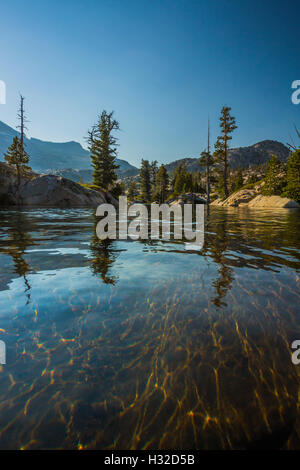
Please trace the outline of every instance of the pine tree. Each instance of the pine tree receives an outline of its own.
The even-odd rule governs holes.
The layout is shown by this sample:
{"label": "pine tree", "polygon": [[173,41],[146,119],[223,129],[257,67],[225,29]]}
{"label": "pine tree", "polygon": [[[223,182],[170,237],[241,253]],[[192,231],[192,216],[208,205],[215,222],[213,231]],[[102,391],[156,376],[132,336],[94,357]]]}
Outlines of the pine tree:
{"label": "pine tree", "polygon": [[243,185],[243,172],[241,167],[238,167],[238,168],[232,180],[231,191],[234,192],[239,190]]}
{"label": "pine tree", "polygon": [[29,162],[29,157],[24,148],[24,145],[22,145],[21,140],[16,136],[15,136],[11,145],[8,149],[4,157],[9,165],[15,165],[17,173],[18,187],[20,184],[21,176],[24,172],[24,170],[29,168],[25,165]]}
{"label": "pine tree", "polygon": [[150,173],[151,187],[151,191],[153,192],[155,191],[156,183],[156,177],[158,170],[158,162],[155,160],[150,163]]}
{"label": "pine tree", "polygon": [[224,188],[224,174],[222,171],[218,171],[216,174],[216,188],[215,188],[217,192],[218,193],[220,198],[224,198],[225,197]]}
{"label": "pine tree", "polygon": [[185,193],[189,192],[193,192],[194,186],[193,174],[190,172],[186,172],[184,176],[184,181],[183,192]]}
{"label": "pine tree", "polygon": [[216,162],[220,164],[223,170],[223,192],[226,199],[229,195],[228,186],[228,150],[229,148],[228,143],[232,138],[231,133],[237,128],[235,118],[230,115],[231,107],[224,106],[221,111],[220,123],[221,135],[217,139],[215,146],[215,150],[214,155],[216,159]]}
{"label": "pine tree", "polygon": [[291,154],[288,160],[287,165],[287,185],[285,189],[284,195],[296,201],[296,202],[300,202],[300,149],[298,149],[293,153]]}
{"label": "pine tree", "polygon": [[137,195],[138,191],[137,190],[137,186],[135,180],[132,180],[130,183],[128,191],[127,196],[130,201],[133,201]]}
{"label": "pine tree", "polygon": [[123,181],[121,180],[115,184],[111,190],[111,192],[115,198],[117,198],[125,194],[125,185]]}
{"label": "pine tree", "polygon": [[139,175],[140,179],[140,184],[141,196],[144,201],[147,202],[151,201],[151,170],[150,165],[148,160],[143,160],[142,158],[140,173]]}
{"label": "pine tree", "polygon": [[152,199],[160,203],[163,203],[166,199],[168,193],[169,177],[166,169],[164,165],[162,164],[159,169],[156,175],[156,186],[155,191]]}
{"label": "pine tree", "polygon": [[187,171],[186,166],[183,162],[181,163],[180,163],[178,167],[176,167],[174,172],[173,189],[174,195],[178,195],[183,193],[184,191],[184,187],[186,180],[186,175]]}
{"label": "pine tree", "polygon": [[247,181],[247,184],[253,184],[259,181],[259,179],[257,175],[255,174],[251,174],[253,175],[250,175]]}
{"label": "pine tree", "polygon": [[18,186],[20,187],[21,177],[25,172],[25,170],[32,170],[27,164],[29,161],[29,156],[25,150],[24,137],[25,139],[25,129],[27,129],[25,125],[27,121],[25,114],[24,107],[24,98],[21,94],[20,99],[20,107],[18,117],[20,120],[20,124],[18,127],[20,130],[20,137],[15,136],[11,145],[8,149],[4,157],[9,165],[15,165],[17,173]]}
{"label": "pine tree", "polygon": [[106,190],[111,189],[117,179],[116,169],[120,167],[116,164],[117,148],[117,140],[113,133],[114,131],[119,130],[119,123],[113,117],[113,112],[108,113],[104,110],[98,119],[98,121],[88,133],[88,141],[90,154],[94,170],[93,175],[93,184],[98,186]]}
{"label": "pine tree", "polygon": [[192,186],[192,192],[195,193],[203,192],[200,181],[201,179],[201,172],[199,171],[197,171],[192,174],[192,181],[193,179]]}
{"label": "pine tree", "polygon": [[265,183],[262,189],[262,194],[267,196],[276,195],[280,195],[282,192],[284,182],[282,178],[279,177],[280,173],[282,173],[283,169],[282,163],[280,161],[274,154],[268,162],[266,172]]}

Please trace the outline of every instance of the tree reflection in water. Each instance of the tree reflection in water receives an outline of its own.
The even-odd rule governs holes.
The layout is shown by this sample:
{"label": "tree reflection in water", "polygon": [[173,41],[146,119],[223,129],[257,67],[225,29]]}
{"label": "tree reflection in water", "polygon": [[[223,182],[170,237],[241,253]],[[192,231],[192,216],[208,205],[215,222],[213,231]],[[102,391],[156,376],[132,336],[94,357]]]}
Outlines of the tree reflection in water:
{"label": "tree reflection in water", "polygon": [[[14,211],[9,218],[9,226],[7,230],[7,238],[0,246],[0,253],[8,255],[11,257],[14,265],[14,271],[19,277],[23,277],[24,281],[25,293],[27,298],[26,305],[29,304],[31,297],[31,287],[27,275],[31,270],[29,263],[25,257],[25,253],[28,247],[35,245],[35,243],[30,233],[33,229],[32,221],[28,217],[25,212],[19,211]],[[4,213],[0,213],[0,220],[1,226],[4,221]],[[4,247],[1,246],[3,243]]]}
{"label": "tree reflection in water", "polygon": [[[212,208],[207,222],[204,248],[200,251],[187,251],[182,241],[99,241],[96,235],[92,211],[28,210],[25,217],[7,210],[0,225],[1,279],[6,281],[6,288],[0,294],[1,330],[10,349],[10,365],[0,373],[0,448],[102,448],[117,449],[246,448],[273,447],[300,448],[299,369],[291,363],[290,343],[300,337],[299,302],[300,243],[299,238],[300,219],[298,210],[275,212],[218,209]],[[18,276],[30,280],[33,286],[30,305],[26,308],[20,283],[9,282]],[[32,316],[32,305],[37,305],[39,317]],[[31,243],[37,245],[37,249],[27,250]]]}
{"label": "tree reflection in water", "polygon": [[99,221],[95,218],[94,224],[94,228],[90,244],[90,250],[93,258],[91,262],[91,269],[95,275],[100,275],[102,280],[106,284],[110,284],[115,285],[118,279],[117,276],[111,274],[111,270],[112,266],[116,259],[118,255],[118,250],[116,250],[114,246],[116,242],[112,240],[101,240],[97,237],[96,230],[96,226]]}

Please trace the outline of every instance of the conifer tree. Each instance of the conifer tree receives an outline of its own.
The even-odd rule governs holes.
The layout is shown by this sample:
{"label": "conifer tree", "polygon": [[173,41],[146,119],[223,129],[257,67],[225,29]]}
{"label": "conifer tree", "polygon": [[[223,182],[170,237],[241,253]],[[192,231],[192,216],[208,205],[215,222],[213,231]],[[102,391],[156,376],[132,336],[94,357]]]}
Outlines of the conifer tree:
{"label": "conifer tree", "polygon": [[287,185],[285,190],[284,195],[290,198],[295,200],[296,202],[300,202],[300,149],[298,149],[291,154],[288,160],[287,165]]}
{"label": "conifer tree", "polygon": [[137,195],[138,191],[137,190],[137,186],[135,180],[132,180],[130,183],[128,190],[127,196],[130,201],[133,201]]}
{"label": "conifer tree", "polygon": [[203,192],[203,190],[200,183],[201,177],[201,172],[199,171],[195,171],[197,172],[192,173],[192,181],[193,179],[192,186],[192,192],[196,193]]}
{"label": "conifer tree", "polygon": [[20,185],[21,176],[24,172],[24,170],[29,168],[25,165],[29,162],[29,157],[24,148],[24,145],[22,145],[21,140],[16,136],[15,136],[11,145],[8,149],[4,157],[8,164],[16,166],[18,186]]}
{"label": "conifer tree", "polygon": [[282,193],[283,185],[283,179],[279,178],[279,174],[283,171],[283,166],[279,159],[273,154],[271,158],[268,162],[266,172],[265,183],[262,189],[262,194],[267,196],[274,195],[279,195]]}
{"label": "conifer tree", "polygon": [[193,192],[194,187],[194,183],[193,174],[190,172],[186,172],[184,176],[184,182],[183,191],[184,193],[189,192]]}
{"label": "conifer tree", "polygon": [[227,106],[223,106],[221,111],[220,122],[221,135],[217,139],[215,146],[215,150],[214,154],[217,163],[221,165],[223,173],[223,192],[226,199],[229,195],[228,186],[228,151],[229,147],[228,143],[232,138],[231,133],[237,128],[235,118],[230,114],[231,108]]}
{"label": "conifer tree", "polygon": [[88,141],[90,154],[94,170],[93,175],[93,184],[107,190],[112,188],[117,179],[116,169],[120,167],[116,164],[117,148],[117,140],[113,133],[114,131],[119,130],[119,122],[113,118],[113,112],[108,113],[105,109],[99,117],[97,122],[88,134]]}
{"label": "conifer tree", "polygon": [[151,188],[152,194],[155,190],[156,186],[156,177],[158,170],[158,162],[155,160],[150,163],[150,172]]}
{"label": "conifer tree", "polygon": [[239,190],[243,185],[243,172],[241,167],[238,167],[238,168],[233,178],[231,187],[231,191],[234,192]]}
{"label": "conifer tree", "polygon": [[184,187],[186,180],[186,174],[187,172],[186,167],[184,163],[180,163],[180,165],[179,166],[175,168],[174,175],[174,181],[173,185],[174,187],[173,191],[176,196],[184,192]]}
{"label": "conifer tree", "polygon": [[20,186],[21,178],[25,171],[26,170],[31,170],[31,168],[27,165],[29,161],[29,156],[25,150],[25,145],[24,141],[25,137],[25,129],[27,129],[25,125],[27,121],[25,114],[24,107],[24,98],[21,94],[20,99],[20,107],[18,117],[20,120],[20,124],[18,127],[20,130],[20,137],[15,136],[11,145],[4,156],[5,159],[9,165],[13,165],[16,167],[17,175],[18,186]]}
{"label": "conifer tree", "polygon": [[217,171],[216,174],[216,190],[219,195],[219,197],[223,198],[225,197],[224,188],[224,175],[223,171]]}
{"label": "conifer tree", "polygon": [[124,195],[125,191],[125,185],[123,181],[121,180],[119,181],[117,181],[117,182],[113,187],[111,190],[112,193],[115,198],[117,198],[123,195]]}
{"label": "conifer tree", "polygon": [[143,160],[142,158],[140,173],[139,175],[140,179],[140,184],[141,196],[144,201],[147,202],[151,201],[151,168],[148,160]]}
{"label": "conifer tree", "polygon": [[169,177],[166,169],[164,165],[162,164],[159,169],[156,175],[156,186],[155,191],[152,199],[160,203],[163,203],[166,199],[168,193]]}

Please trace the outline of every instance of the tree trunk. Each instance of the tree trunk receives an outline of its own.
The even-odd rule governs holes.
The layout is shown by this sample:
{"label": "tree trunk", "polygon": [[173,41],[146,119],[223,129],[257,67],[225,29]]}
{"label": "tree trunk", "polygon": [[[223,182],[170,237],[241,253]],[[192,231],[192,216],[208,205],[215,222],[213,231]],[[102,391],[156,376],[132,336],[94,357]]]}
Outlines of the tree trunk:
{"label": "tree trunk", "polygon": [[17,183],[19,189],[19,187],[21,182],[20,167],[17,163],[16,167],[17,171]]}
{"label": "tree trunk", "polygon": [[207,205],[211,204],[210,203],[210,172],[209,163],[208,158],[209,160],[209,153],[207,157],[206,175],[206,185],[207,201]]}
{"label": "tree trunk", "polygon": [[227,181],[228,177],[228,171],[227,154],[227,143],[225,140],[225,146],[224,163],[224,188],[225,198],[227,198],[229,194],[228,193]]}

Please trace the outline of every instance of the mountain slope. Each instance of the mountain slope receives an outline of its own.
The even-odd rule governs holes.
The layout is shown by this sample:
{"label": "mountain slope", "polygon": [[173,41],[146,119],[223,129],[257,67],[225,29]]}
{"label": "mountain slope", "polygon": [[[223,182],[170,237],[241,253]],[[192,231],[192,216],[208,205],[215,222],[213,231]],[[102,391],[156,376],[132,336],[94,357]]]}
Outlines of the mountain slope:
{"label": "mountain slope", "polygon": [[[91,170],[91,163],[88,151],[83,148],[79,143],[73,141],[60,143],[43,141],[35,138],[25,139],[26,150],[30,156],[30,164],[34,171],[45,172],[50,169],[72,169],[76,168],[84,170]],[[19,135],[19,132],[4,123],[0,121],[0,160],[4,161],[4,154],[12,142],[14,136]],[[128,176],[128,172],[136,175],[138,171],[134,166],[123,160],[117,159],[117,164],[119,165],[118,174]]]}
{"label": "mountain slope", "polygon": [[269,160],[272,155],[276,155],[280,161],[286,162],[289,156],[290,151],[285,145],[280,142],[272,140],[265,140],[255,144],[251,146],[246,147],[234,148],[229,151],[229,162],[232,167],[235,168],[239,166],[246,168],[253,165],[265,163]]}
{"label": "mountain slope", "polygon": [[[85,183],[91,181],[92,169],[88,151],[83,148],[78,142],[71,141],[62,143],[48,142],[33,138],[29,139],[25,138],[26,149],[30,156],[30,164],[34,171],[49,173],[68,178],[76,182],[83,180]],[[234,168],[240,166],[243,168],[267,162],[272,155],[276,155],[281,161],[287,161],[290,152],[288,148],[280,142],[272,140],[264,140],[251,146],[235,148],[229,150],[229,164]],[[15,135],[20,135],[17,131],[0,121],[0,160],[4,161],[4,154],[11,143]],[[199,157],[197,158],[185,158],[177,160],[165,165],[168,172],[173,173],[175,168],[181,163],[185,163],[188,170],[193,172],[201,169],[199,166]],[[124,160],[116,159],[119,166],[117,173],[120,178],[135,176],[139,173],[138,169]]]}
{"label": "mountain slope", "polygon": [[[265,163],[270,159],[271,155],[276,155],[280,160],[284,162],[288,159],[290,152],[286,146],[280,142],[272,140],[265,140],[250,146],[229,149],[229,163],[232,168],[236,168],[239,166],[246,168],[259,164]],[[200,169],[199,164],[199,158],[183,158],[165,165],[168,172],[172,173],[176,167],[180,165],[180,163],[185,163],[188,171],[196,171]]]}
{"label": "mountain slope", "polygon": [[[61,168],[63,169],[54,168],[50,169],[50,168],[43,171],[45,173],[63,177],[71,180],[75,182],[79,182],[88,183],[92,181],[93,168],[86,169],[82,168],[75,169],[71,168]],[[139,170],[131,165],[127,162],[123,160],[117,159],[116,160],[119,167],[116,171],[119,178],[124,178],[136,176],[139,172]]]}

